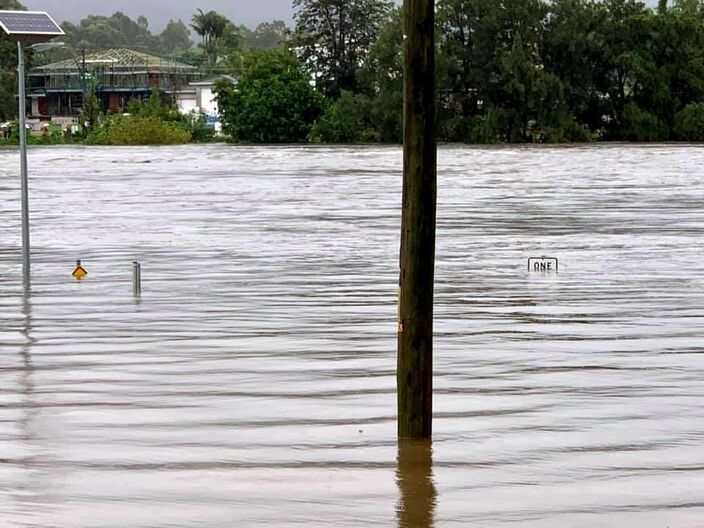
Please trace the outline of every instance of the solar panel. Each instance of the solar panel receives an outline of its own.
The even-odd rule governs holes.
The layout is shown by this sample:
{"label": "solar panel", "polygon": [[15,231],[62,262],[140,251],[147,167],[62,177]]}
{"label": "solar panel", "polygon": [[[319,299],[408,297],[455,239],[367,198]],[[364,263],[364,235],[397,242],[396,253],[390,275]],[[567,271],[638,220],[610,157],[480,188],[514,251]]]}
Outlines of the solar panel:
{"label": "solar panel", "polygon": [[48,37],[64,35],[63,31],[47,13],[43,12],[11,11],[4,11],[0,10],[0,26],[9,36],[20,37],[25,36],[32,37],[44,36]]}

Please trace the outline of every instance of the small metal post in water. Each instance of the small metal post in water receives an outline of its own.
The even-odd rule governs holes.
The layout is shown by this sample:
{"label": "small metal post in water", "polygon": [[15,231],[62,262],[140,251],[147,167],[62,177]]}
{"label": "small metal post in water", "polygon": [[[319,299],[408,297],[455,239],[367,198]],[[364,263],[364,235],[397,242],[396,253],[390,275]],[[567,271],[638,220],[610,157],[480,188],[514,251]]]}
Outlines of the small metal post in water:
{"label": "small metal post in water", "polygon": [[135,260],[133,263],[133,291],[134,295],[138,297],[141,296],[141,264]]}
{"label": "small metal post in water", "polygon": [[141,296],[141,264],[135,260],[133,263],[133,292],[135,296]]}

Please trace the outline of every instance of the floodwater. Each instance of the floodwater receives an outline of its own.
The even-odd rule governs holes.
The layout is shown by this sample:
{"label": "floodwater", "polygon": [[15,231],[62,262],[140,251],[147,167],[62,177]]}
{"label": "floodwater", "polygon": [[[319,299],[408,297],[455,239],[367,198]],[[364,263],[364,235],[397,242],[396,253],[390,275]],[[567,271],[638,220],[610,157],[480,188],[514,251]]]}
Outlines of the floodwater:
{"label": "floodwater", "polygon": [[[395,347],[401,152],[399,148],[237,147],[217,145],[170,148],[33,148],[30,154],[33,261],[33,289],[28,297],[21,290],[19,191],[16,151],[0,151],[0,525],[5,528],[427,527],[694,527],[704,525],[704,150],[695,146],[591,146],[568,148],[441,148],[436,300],[435,433],[433,445],[397,443],[395,435]],[[542,255],[560,258],[560,274],[527,272],[527,258]],[[143,263],[143,296],[132,297],[132,260]],[[70,276],[79,257],[90,275],[80,283]]]}

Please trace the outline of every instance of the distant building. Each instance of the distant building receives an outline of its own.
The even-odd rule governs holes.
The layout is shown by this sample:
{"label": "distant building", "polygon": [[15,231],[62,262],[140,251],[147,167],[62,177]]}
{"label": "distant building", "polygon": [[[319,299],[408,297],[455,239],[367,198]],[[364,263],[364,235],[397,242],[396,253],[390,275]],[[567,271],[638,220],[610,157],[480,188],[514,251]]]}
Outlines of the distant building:
{"label": "distant building", "polygon": [[39,128],[43,122],[53,122],[68,125],[77,123],[83,104],[84,92],[91,83],[95,85],[101,111],[114,113],[123,112],[131,100],[146,98],[155,89],[168,93],[177,93],[201,77],[199,68],[128,49],[110,49],[34,68],[29,73],[30,123]]}
{"label": "distant building", "polygon": [[182,113],[187,114],[193,112],[203,112],[207,117],[208,123],[214,127],[217,132],[221,131],[219,111],[215,93],[214,92],[216,83],[223,81],[236,85],[236,79],[228,75],[218,75],[218,76],[192,81],[186,86],[174,93],[176,105]]}

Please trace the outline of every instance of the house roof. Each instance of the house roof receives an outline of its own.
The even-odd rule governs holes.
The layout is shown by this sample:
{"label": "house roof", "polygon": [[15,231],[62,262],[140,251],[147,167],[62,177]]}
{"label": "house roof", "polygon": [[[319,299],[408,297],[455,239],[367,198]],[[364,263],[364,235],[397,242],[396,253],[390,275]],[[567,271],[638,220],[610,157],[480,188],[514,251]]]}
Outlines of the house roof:
{"label": "house roof", "polygon": [[227,81],[234,85],[237,85],[237,80],[232,76],[224,74],[213,76],[205,78],[196,80],[198,81],[193,81],[189,84],[193,86],[206,86],[213,85],[217,82],[223,80]]}
{"label": "house roof", "polygon": [[[198,68],[193,66],[141,52],[123,48],[117,48],[85,54],[86,67],[127,68],[132,69],[136,67],[145,68],[151,71],[187,71],[198,72]],[[55,71],[78,70],[78,66],[84,58],[77,58],[52,63],[33,68],[32,73],[47,73]]]}
{"label": "house roof", "polygon": [[196,97],[198,92],[198,87],[212,87],[219,81],[225,80],[235,86],[237,85],[237,79],[232,76],[224,74],[220,74],[203,79],[199,79],[194,81],[189,82],[189,84],[173,92],[181,96],[189,95],[190,96]]}

